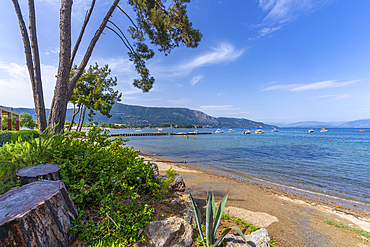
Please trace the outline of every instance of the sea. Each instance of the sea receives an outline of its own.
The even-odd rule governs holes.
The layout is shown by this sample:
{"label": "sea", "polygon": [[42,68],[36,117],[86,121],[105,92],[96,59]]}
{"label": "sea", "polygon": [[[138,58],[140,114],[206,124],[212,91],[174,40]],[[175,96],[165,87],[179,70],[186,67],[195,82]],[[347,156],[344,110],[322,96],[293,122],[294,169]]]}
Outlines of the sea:
{"label": "sea", "polygon": [[[280,128],[278,132],[274,132],[270,129],[263,129],[264,134],[242,134],[245,129],[237,129],[232,133],[227,133],[227,129],[222,129],[225,133],[213,133],[217,129],[203,128],[198,132],[211,132],[212,134],[190,136],[177,135],[128,137],[129,141],[125,145],[145,152],[152,155],[156,155],[180,162],[185,161],[194,165],[227,171],[260,181],[297,189],[301,191],[309,191],[319,195],[328,195],[334,198],[342,198],[346,200],[358,202],[370,207],[370,129],[363,129],[364,131],[357,129],[345,129],[329,128],[327,132],[319,132],[318,128],[311,133],[306,133],[307,129],[291,128]],[[133,133],[158,132],[155,129],[130,130],[120,129],[111,131],[111,133]],[[174,129],[173,132],[193,132],[195,129]],[[169,129],[164,129],[160,132],[169,132]]]}

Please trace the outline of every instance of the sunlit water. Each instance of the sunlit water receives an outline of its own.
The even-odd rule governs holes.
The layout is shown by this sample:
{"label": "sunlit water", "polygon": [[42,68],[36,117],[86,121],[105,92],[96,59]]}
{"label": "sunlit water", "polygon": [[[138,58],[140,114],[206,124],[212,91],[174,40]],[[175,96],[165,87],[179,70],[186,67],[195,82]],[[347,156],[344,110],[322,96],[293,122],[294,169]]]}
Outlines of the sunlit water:
{"label": "sunlit water", "polygon": [[[370,129],[360,133],[358,129],[330,129],[324,133],[320,133],[317,129],[312,133],[306,133],[306,129],[282,129],[278,132],[271,132],[271,129],[265,129],[266,133],[243,135],[243,129],[235,129],[235,133],[226,133],[206,135],[197,135],[194,140],[192,135],[187,138],[183,136],[168,136],[130,137],[127,145],[136,149],[141,150],[171,158],[176,160],[190,162],[224,169],[243,174],[256,178],[340,197],[358,200],[370,204]],[[134,130],[112,130],[111,133],[123,133],[134,132]],[[212,132],[216,129],[200,129],[199,132]],[[175,133],[182,131],[189,132],[194,130],[174,129]],[[143,132],[153,132],[157,130],[143,130]]]}

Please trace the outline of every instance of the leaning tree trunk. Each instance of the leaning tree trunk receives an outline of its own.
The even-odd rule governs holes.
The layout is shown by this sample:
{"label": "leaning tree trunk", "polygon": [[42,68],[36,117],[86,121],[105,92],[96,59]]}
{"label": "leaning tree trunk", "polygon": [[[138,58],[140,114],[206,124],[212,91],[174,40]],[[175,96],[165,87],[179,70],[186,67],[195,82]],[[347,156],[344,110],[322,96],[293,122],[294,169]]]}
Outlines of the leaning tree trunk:
{"label": "leaning tree trunk", "polygon": [[72,117],[70,126],[69,127],[68,131],[71,131],[72,129],[72,128],[74,121],[75,116],[77,115],[81,108],[81,105],[79,105],[79,107],[76,113],[75,110],[75,103],[74,105],[74,109]]}
{"label": "leaning tree trunk", "polygon": [[78,131],[81,131],[82,130],[82,126],[84,121],[85,114],[86,112],[87,106],[85,106],[82,116],[82,118]]}
{"label": "leaning tree trunk", "polygon": [[29,38],[26,25],[25,25],[20,7],[18,1],[19,0],[12,0],[18,18],[22,36],[25,52],[26,59],[26,63],[28,70],[32,87],[34,101],[38,124],[39,132],[41,133],[47,128],[43,91],[42,85],[40,64],[38,48],[36,30],[36,21],[34,4],[33,0],[28,0],[29,12],[29,20],[30,38]]}

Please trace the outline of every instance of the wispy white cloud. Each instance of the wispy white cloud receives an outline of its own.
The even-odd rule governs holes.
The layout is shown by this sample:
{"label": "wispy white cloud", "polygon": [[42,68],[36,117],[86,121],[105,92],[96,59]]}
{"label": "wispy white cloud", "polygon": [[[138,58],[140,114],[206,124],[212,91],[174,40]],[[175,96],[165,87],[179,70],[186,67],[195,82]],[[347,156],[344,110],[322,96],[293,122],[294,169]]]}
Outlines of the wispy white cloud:
{"label": "wispy white cloud", "polygon": [[58,54],[60,49],[58,48],[60,47],[51,47],[47,49],[45,53],[46,55],[57,54]]}
{"label": "wispy white cloud", "polygon": [[228,117],[246,117],[244,116],[250,112],[245,111],[245,109],[232,105],[206,105],[204,106],[199,106],[199,110],[204,112],[209,115],[217,117],[219,116]]}
{"label": "wispy white cloud", "polygon": [[[188,74],[194,70],[203,67],[212,65],[232,62],[239,58],[247,49],[237,49],[229,43],[223,43],[218,46],[213,48],[209,51],[191,60],[172,67],[167,67],[167,71],[166,76],[183,76]],[[156,70],[160,71],[162,69],[158,68]]]}
{"label": "wispy white cloud", "polygon": [[192,87],[193,86],[198,83],[201,79],[203,79],[204,76],[203,75],[199,75],[194,77],[193,77],[190,83],[191,83]]}
{"label": "wispy white cloud", "polygon": [[260,27],[259,34],[260,36],[264,36],[271,33],[281,29],[284,25],[290,22],[295,20],[301,16],[307,16],[327,4],[334,0],[259,0],[259,6],[263,11],[267,13],[260,24],[256,27]]}
{"label": "wispy white cloud", "polygon": [[262,91],[281,90],[287,90],[293,92],[297,92],[311,90],[316,90],[328,88],[334,88],[346,86],[360,81],[362,80],[354,80],[341,82],[337,82],[334,80],[329,80],[327,81],[317,82],[303,85],[301,84],[293,84],[283,85],[279,84],[270,86],[262,90]]}
{"label": "wispy white cloud", "polygon": [[192,100],[188,98],[179,98],[181,99],[172,100],[168,100],[166,101],[174,105],[185,105],[189,103],[190,102],[192,102]]}
{"label": "wispy white cloud", "polygon": [[[26,66],[14,63],[6,63],[0,60],[0,72],[1,76],[0,81],[0,99],[6,104],[16,106],[33,106],[33,99],[30,81],[28,71]],[[54,89],[55,83],[55,76],[57,73],[57,67],[50,65],[45,65],[41,64],[41,72],[43,84],[43,88],[45,101],[46,106],[49,107]]]}
{"label": "wispy white cloud", "polygon": [[264,36],[274,32],[282,28],[282,26],[278,26],[276,27],[265,27],[260,30],[259,33],[260,36]]}

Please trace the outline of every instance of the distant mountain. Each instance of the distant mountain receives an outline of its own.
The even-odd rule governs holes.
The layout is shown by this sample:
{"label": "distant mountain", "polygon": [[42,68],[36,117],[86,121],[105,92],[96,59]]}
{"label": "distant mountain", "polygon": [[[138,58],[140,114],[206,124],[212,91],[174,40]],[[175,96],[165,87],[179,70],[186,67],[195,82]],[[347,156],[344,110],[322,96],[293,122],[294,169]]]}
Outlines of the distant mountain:
{"label": "distant mountain", "polygon": [[346,122],[328,122],[310,121],[293,123],[285,124],[278,124],[280,128],[281,127],[310,128],[370,128],[370,119],[364,119],[362,120],[358,120]]}
{"label": "distant mountain", "polygon": [[288,127],[305,128],[336,128],[341,124],[346,123],[344,122],[329,122],[311,121],[306,121],[302,122],[291,123],[287,124],[281,125],[278,126],[284,127]]}
{"label": "distant mountain", "polygon": [[[129,105],[119,103],[115,103],[111,111],[112,118],[110,118],[97,114],[93,119],[99,123],[106,122],[130,125],[153,125],[160,126],[158,125],[169,123],[181,125],[191,124],[196,125],[201,125],[205,127],[224,128],[276,128],[276,126],[241,118],[230,118],[222,117],[216,118],[208,115],[200,111],[183,108],[146,107]],[[14,108],[14,111],[30,113],[36,120],[36,114],[34,109],[30,108]],[[70,121],[73,109],[68,109],[67,112],[66,120]],[[47,110],[47,116],[49,111]],[[86,121],[87,115],[85,121]]]}
{"label": "distant mountain", "polygon": [[365,119],[361,120],[357,120],[344,123],[338,126],[341,128],[370,128],[370,119]]}

